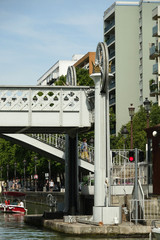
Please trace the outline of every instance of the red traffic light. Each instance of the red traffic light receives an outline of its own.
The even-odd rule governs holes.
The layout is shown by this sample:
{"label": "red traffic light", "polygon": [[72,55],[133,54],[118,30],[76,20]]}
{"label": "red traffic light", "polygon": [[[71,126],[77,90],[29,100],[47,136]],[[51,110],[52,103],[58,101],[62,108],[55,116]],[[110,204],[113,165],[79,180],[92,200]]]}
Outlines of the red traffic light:
{"label": "red traffic light", "polygon": [[135,156],[133,155],[135,155],[134,152],[135,151],[129,151],[129,160],[130,162],[134,162],[135,160]]}

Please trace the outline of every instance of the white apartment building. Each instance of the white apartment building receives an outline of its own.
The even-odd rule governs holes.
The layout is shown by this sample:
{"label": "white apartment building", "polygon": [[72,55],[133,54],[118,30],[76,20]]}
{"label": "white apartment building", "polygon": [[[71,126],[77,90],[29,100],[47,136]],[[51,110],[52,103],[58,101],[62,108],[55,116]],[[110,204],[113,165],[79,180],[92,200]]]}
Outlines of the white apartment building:
{"label": "white apartment building", "polygon": [[78,60],[84,56],[85,55],[81,55],[77,54],[75,55],[73,55],[72,60],[60,60],[58,61],[45,73],[37,80],[37,85],[53,85],[55,81],[57,81],[58,80],[60,76],[64,75],[64,77],[67,73],[67,71],[68,67],[74,65]]}
{"label": "white apartment building", "polygon": [[152,19],[152,9],[159,5],[160,1],[152,0],[141,0],[138,2],[133,2],[129,1],[127,2],[117,1],[109,8],[104,12],[104,41],[107,43],[109,51],[109,61],[112,62],[111,70],[114,76],[110,83],[109,97],[110,103],[110,107],[112,107],[116,115],[116,124],[115,129],[112,129],[111,133],[118,133],[121,127],[130,120],[128,109],[131,103],[134,105],[136,111],[138,111],[138,107],[143,104],[146,97],[153,101],[156,99],[150,98],[149,80],[153,78],[152,71],[152,62],[149,58],[149,43],[153,42],[152,29],[154,23]]}

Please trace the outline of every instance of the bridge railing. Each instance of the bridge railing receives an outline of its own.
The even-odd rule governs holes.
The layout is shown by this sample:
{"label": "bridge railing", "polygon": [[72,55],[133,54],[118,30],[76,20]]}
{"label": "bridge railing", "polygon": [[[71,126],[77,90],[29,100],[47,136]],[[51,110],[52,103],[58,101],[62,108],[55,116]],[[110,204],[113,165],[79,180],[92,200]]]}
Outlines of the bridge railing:
{"label": "bridge railing", "polygon": [[[65,134],[30,134],[28,135],[38,140],[47,144],[63,151],[65,151]],[[82,142],[80,141],[78,141],[78,154],[79,158],[90,163],[94,164],[94,147],[89,145],[88,146],[88,157],[85,159],[83,158],[81,148]]]}
{"label": "bridge railing", "polygon": [[[90,87],[84,86],[35,86],[28,87],[12,86],[0,86],[0,111],[1,115],[0,122],[0,128],[2,133],[7,133],[9,126],[10,128],[10,133],[27,133],[27,129],[31,128],[30,131],[36,133],[40,132],[61,133],[65,133],[70,128],[87,128],[91,127],[94,120],[93,110],[91,107],[91,102],[88,97],[87,93]],[[49,128],[49,132],[45,130]]]}
{"label": "bridge railing", "polygon": [[[111,179],[110,183],[115,186],[116,184],[117,186],[124,185],[134,185],[135,173],[135,164],[129,162],[129,158],[128,155],[130,150],[129,149],[123,150],[118,149],[116,150],[112,150],[112,155],[110,173],[112,174],[110,175]],[[38,140],[65,152],[65,134],[30,134],[30,136]],[[145,162],[143,163],[138,164],[138,177],[142,185],[147,184],[147,165]],[[94,147],[89,145],[88,146],[88,157],[87,159],[83,159],[82,156],[81,148],[82,142],[78,140],[78,154],[79,158],[83,160],[94,164]]]}
{"label": "bridge railing", "polygon": [[88,87],[72,87],[56,86],[52,87],[46,86],[32,86],[28,87],[18,86],[0,86],[0,110],[5,111],[16,111],[14,110],[23,111],[29,110],[36,111],[56,111],[61,109],[62,108],[66,111],[76,111],[80,109],[80,105],[79,103],[82,97],[86,96],[81,95],[82,91],[88,91],[86,90],[90,88]]}
{"label": "bridge railing", "polygon": [[[134,185],[135,175],[135,165],[133,161],[133,163],[129,162],[129,153],[130,149],[121,150],[119,149],[115,149],[117,150],[112,150],[111,171],[111,184],[114,185]],[[148,167],[146,163],[144,162],[140,163],[138,163],[138,179],[140,180],[141,184],[147,184],[147,169]]]}

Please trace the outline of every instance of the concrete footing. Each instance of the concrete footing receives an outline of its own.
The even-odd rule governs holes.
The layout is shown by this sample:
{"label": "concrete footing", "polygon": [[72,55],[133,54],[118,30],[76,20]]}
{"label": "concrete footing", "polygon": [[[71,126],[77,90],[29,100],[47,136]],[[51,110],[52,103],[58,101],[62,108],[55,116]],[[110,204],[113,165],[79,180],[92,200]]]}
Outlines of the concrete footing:
{"label": "concrete footing", "polygon": [[122,221],[121,211],[121,207],[93,207],[93,215],[94,219],[92,219],[96,222],[102,222],[104,224],[112,224],[110,225],[116,224],[120,224]]}
{"label": "concrete footing", "polygon": [[[148,237],[150,232],[151,232],[151,227],[149,226],[144,226],[139,224],[137,225],[132,224],[134,223],[126,222],[122,222],[121,224],[115,225],[117,224],[110,225],[99,223],[94,223],[90,222],[87,220],[82,221],[79,219],[83,219],[82,216],[76,221],[64,222],[64,220],[62,219],[45,219],[42,214],[37,216],[35,215],[28,215],[26,216],[25,217],[25,222],[31,225],[35,225],[40,227],[44,227],[51,230],[64,233],[66,234],[87,236],[99,235],[103,236],[104,235],[108,237]],[[77,215],[75,219],[78,219]]]}

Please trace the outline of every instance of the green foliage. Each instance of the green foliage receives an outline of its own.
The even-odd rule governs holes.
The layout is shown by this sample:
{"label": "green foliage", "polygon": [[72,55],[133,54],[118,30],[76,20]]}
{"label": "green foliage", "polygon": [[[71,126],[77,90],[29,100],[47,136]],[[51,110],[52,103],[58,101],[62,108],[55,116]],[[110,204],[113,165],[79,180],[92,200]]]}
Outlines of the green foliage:
{"label": "green foliage", "polygon": [[[14,178],[14,174],[15,164],[16,162],[16,174],[17,178],[23,178],[24,170],[24,158],[26,161],[25,169],[26,171],[26,177],[30,177],[30,176],[35,174],[35,156],[37,155],[37,160],[36,164],[37,168],[37,173],[39,177],[39,180],[44,181],[45,181],[45,173],[48,173],[48,159],[42,156],[38,155],[34,151],[27,150],[21,146],[18,145],[0,138],[0,167],[2,167],[2,176],[4,180],[7,180],[7,163],[9,166],[9,178],[12,179]],[[54,179],[56,179],[57,173],[63,175],[64,173],[64,164],[58,163],[53,160],[51,160],[51,173],[53,177],[54,175]],[[1,173],[1,168],[0,171]]]}
{"label": "green foliage", "polygon": [[94,86],[94,81],[90,78],[89,73],[89,71],[85,69],[81,68],[76,68],[77,80],[77,85],[84,86]]}
{"label": "green foliage", "polygon": [[[147,141],[147,137],[145,129],[147,128],[147,115],[145,110],[142,106],[138,109],[140,110],[136,113],[135,114],[133,118],[133,147],[136,148],[140,149],[144,151],[145,151],[145,146]],[[129,133],[126,139],[124,139],[124,137],[121,133],[122,130],[124,126],[121,128],[117,136],[111,136],[111,149],[121,149],[124,147],[124,143],[125,143],[125,147],[126,149],[130,149],[131,133],[131,122],[129,121],[126,126]],[[153,105],[152,104],[151,109],[149,116],[149,126],[151,127],[156,125],[160,123],[160,107],[157,105]]]}
{"label": "green foliage", "polygon": [[150,127],[154,126],[160,123],[160,107],[157,105],[153,105],[151,109],[150,118]]}
{"label": "green foliage", "polygon": [[59,77],[58,81],[55,82],[55,85],[58,86],[62,86],[66,85],[66,74],[65,76],[63,75]]}
{"label": "green foliage", "polygon": [[[85,69],[81,68],[76,68],[77,81],[77,85],[82,86],[94,86],[94,81],[90,78],[89,73],[89,71]],[[66,74],[65,76],[61,75],[63,76],[60,76],[59,80],[55,82],[55,85],[60,86],[66,85],[66,76],[67,78]]]}
{"label": "green foliage", "polygon": [[115,128],[116,118],[116,116],[114,112],[113,108],[110,108],[110,128],[111,130]]}

